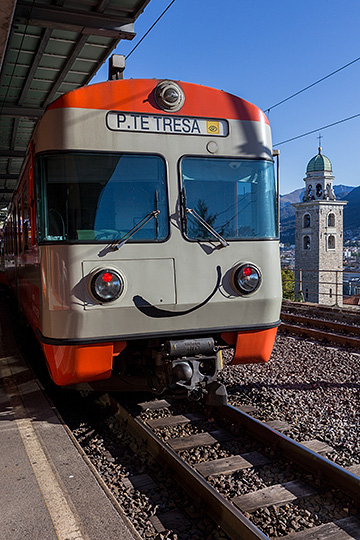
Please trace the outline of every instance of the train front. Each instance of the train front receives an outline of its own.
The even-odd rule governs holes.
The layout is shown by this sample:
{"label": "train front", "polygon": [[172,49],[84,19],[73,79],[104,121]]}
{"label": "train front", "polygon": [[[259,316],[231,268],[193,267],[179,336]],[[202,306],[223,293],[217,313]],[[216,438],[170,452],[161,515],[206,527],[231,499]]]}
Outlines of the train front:
{"label": "train front", "polygon": [[37,333],[42,344],[52,378],[59,385],[101,381],[116,389],[185,392],[192,400],[207,396],[208,403],[225,402],[224,390],[216,381],[221,364],[221,349],[230,346],[235,348],[233,363],[262,362],[269,360],[279,322],[281,287],[278,235],[277,194],[269,124],[264,114],[252,104],[225,92],[182,82],[147,80],[119,80],[85,87],[62,96],[50,106],[37,128],[34,141],[41,286],[39,304],[41,316]]}

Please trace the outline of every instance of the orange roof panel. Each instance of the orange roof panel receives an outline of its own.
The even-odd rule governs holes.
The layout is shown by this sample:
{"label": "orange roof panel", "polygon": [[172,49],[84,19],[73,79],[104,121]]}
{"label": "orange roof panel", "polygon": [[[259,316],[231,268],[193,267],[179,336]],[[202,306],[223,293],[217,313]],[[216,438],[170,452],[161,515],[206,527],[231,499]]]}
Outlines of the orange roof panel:
{"label": "orange roof panel", "polygon": [[186,116],[235,119],[269,123],[267,117],[259,108],[247,101],[223,91],[199,85],[177,81],[185,93],[185,103],[179,112],[166,112],[159,108],[154,99],[153,92],[159,81],[155,79],[130,79],[123,80],[109,81],[92,85],[85,86],[63,95],[50,105],[49,109],[70,107],[75,108],[110,110],[129,112],[137,112],[147,114],[164,114],[178,116]]}

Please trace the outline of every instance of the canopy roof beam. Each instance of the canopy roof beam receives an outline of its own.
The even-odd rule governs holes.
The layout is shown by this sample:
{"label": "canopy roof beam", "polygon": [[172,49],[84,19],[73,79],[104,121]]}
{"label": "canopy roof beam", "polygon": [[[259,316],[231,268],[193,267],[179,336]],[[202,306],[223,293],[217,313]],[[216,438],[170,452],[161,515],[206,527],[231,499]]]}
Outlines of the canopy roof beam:
{"label": "canopy roof beam", "polygon": [[97,35],[130,40],[135,37],[134,26],[134,21],[129,21],[129,17],[112,16],[103,13],[97,12],[92,13],[78,10],[67,10],[62,7],[52,6],[45,6],[37,4],[29,4],[19,1],[16,7],[14,21],[21,24],[27,24],[54,29],[61,29],[69,31],[81,32],[88,35]]}
{"label": "canopy roof beam", "polygon": [[36,108],[16,106],[2,106],[1,109],[1,117],[20,117],[34,119],[38,119],[44,114],[45,108]]}

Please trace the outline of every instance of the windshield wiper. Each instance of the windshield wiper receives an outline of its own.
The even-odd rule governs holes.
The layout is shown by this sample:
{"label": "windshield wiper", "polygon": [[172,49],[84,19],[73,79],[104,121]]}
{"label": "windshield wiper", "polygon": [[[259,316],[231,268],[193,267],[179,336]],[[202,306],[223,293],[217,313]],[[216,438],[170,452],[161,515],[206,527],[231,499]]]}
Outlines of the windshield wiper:
{"label": "windshield wiper", "polygon": [[190,213],[202,226],[206,229],[220,242],[221,246],[221,247],[225,247],[229,246],[229,244],[212,226],[197,213],[194,209],[186,208],[186,213]]}
{"label": "windshield wiper", "polygon": [[118,250],[121,247],[135,234],[145,225],[152,219],[157,217],[160,213],[160,210],[153,210],[148,214],[119,240],[116,242],[111,244],[111,248],[114,250]]}
{"label": "windshield wiper", "polygon": [[[155,218],[155,226],[156,238],[158,241],[159,233],[159,228],[158,215],[156,215]],[[158,201],[158,192],[156,188],[155,191],[155,211],[158,211],[159,204]],[[159,210],[158,214],[160,212]]]}

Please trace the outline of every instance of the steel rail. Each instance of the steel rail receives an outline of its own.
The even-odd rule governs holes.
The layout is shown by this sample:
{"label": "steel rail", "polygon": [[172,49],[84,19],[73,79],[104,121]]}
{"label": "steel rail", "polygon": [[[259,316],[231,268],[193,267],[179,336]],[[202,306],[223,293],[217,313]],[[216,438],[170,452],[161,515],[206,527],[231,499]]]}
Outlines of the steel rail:
{"label": "steel rail", "polygon": [[168,446],[145,424],[133,415],[120,404],[116,402],[117,413],[127,425],[134,436],[144,442],[149,453],[162,464],[168,466],[173,472],[177,480],[190,495],[194,498],[199,498],[205,502],[207,512],[210,516],[224,531],[232,540],[269,540],[269,538],[252,523],[234,506],[229,502],[210,485],[198,472],[193,469],[183,460]]}
{"label": "steel rail", "polygon": [[292,314],[281,312],[281,320],[285,322],[294,322],[302,324],[309,325],[313,328],[328,328],[328,329],[346,333],[349,334],[360,335],[360,326],[352,326],[348,324],[332,321],[327,321],[320,319],[309,317],[302,315]]}
{"label": "steel rail", "polygon": [[297,315],[300,314],[312,318],[313,315],[320,316],[327,320],[332,321],[345,322],[349,324],[353,322],[358,325],[359,319],[359,311],[355,308],[351,308],[343,306],[342,307],[336,306],[329,306],[317,304],[312,304],[304,302],[296,302],[283,299],[282,304],[282,313]]}
{"label": "steel rail", "polygon": [[326,481],[330,485],[337,488],[342,492],[350,497],[358,504],[360,504],[360,477],[354,474],[333,462],[309,449],[242,411],[230,405],[219,407],[219,412],[222,418],[225,417],[237,425],[242,425],[256,438],[267,445],[275,447],[283,452],[296,463],[307,471],[311,471],[314,476]]}
{"label": "steel rail", "polygon": [[325,340],[332,343],[336,343],[340,345],[346,345],[356,349],[360,349],[360,338],[349,335],[343,334],[339,334],[323,330],[315,329],[309,327],[288,322],[280,324],[280,331],[288,331],[295,334],[300,335],[305,335],[312,338]]}

